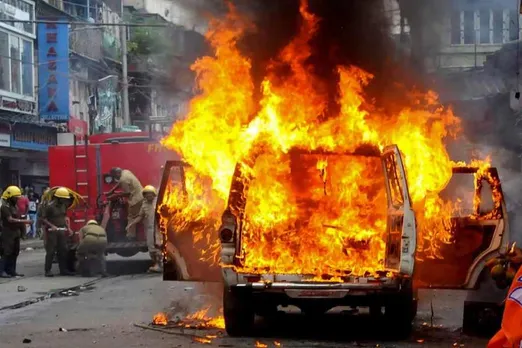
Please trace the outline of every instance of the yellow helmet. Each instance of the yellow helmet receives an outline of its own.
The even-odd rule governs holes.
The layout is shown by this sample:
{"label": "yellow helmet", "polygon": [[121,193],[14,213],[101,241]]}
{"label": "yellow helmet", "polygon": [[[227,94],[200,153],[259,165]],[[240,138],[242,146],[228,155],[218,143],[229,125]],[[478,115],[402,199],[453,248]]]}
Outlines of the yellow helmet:
{"label": "yellow helmet", "polygon": [[56,190],[54,194],[54,197],[68,199],[70,198],[70,194],[68,189],[64,187],[60,187],[57,189]]}
{"label": "yellow helmet", "polygon": [[157,195],[157,192],[154,186],[150,185],[148,185],[144,187],[142,191],[142,194],[149,193],[154,193],[152,194]]}
{"label": "yellow helmet", "polygon": [[8,199],[12,197],[20,197],[22,193],[20,188],[16,186],[10,186],[3,192],[2,197],[4,199]]}
{"label": "yellow helmet", "polygon": [[89,220],[87,223],[87,225],[98,225],[98,222],[95,220]]}

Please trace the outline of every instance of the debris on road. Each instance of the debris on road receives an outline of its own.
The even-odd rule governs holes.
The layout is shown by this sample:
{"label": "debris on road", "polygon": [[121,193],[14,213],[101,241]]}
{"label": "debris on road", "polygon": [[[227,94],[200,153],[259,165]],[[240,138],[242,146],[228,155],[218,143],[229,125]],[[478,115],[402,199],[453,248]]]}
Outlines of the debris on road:
{"label": "debris on road", "polygon": [[24,338],[22,342],[22,343],[27,344],[32,342],[32,340],[27,338]]}
{"label": "debris on road", "polygon": [[197,341],[199,342],[206,339],[211,339],[208,337],[212,337],[213,336],[202,336],[191,333],[188,333],[180,330],[180,327],[172,326],[167,326],[163,328],[160,328],[149,325],[135,324],[133,326],[143,329],[155,331],[171,335],[182,336],[187,337],[193,340],[193,341]]}
{"label": "debris on road", "polygon": [[20,285],[17,287],[17,291],[20,292],[24,292],[28,289],[25,287]]}
{"label": "debris on road", "polygon": [[64,328],[60,327],[59,330],[61,332],[67,332],[68,330]]}

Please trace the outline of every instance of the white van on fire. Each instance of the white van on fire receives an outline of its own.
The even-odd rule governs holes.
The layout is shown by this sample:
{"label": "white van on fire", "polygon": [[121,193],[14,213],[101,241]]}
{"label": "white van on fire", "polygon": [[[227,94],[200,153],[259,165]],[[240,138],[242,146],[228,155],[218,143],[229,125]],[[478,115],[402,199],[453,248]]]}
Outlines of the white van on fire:
{"label": "white van on fire", "polygon": [[[267,316],[277,312],[277,307],[293,305],[306,314],[320,315],[338,306],[368,307],[371,315],[384,316],[397,333],[409,335],[417,309],[417,292],[418,288],[477,289],[482,281],[485,261],[508,243],[509,235],[505,205],[497,169],[490,168],[457,167],[453,169],[453,176],[447,186],[440,194],[443,199],[470,203],[470,208],[462,207],[449,219],[446,228],[451,234],[451,240],[445,242],[438,252],[439,257],[423,257],[419,256],[420,233],[408,187],[403,161],[398,146],[392,145],[381,151],[377,148],[363,147],[349,154],[341,154],[349,162],[350,156],[367,157],[380,162],[385,193],[382,207],[385,224],[382,237],[384,242],[382,268],[373,272],[353,273],[349,270],[333,270],[321,276],[313,272],[282,272],[272,267],[254,267],[248,264],[249,244],[244,242],[251,226],[246,208],[254,178],[238,163],[233,176],[226,209],[221,218],[220,228],[215,229],[210,222],[202,220],[180,223],[175,210],[164,208],[170,185],[176,185],[182,188],[177,192],[186,193],[184,172],[188,165],[178,161],[167,161],[158,199],[158,217],[164,237],[165,263],[164,280],[218,281],[224,284],[223,309],[227,333],[232,336],[248,335],[253,327],[255,315]],[[220,241],[220,264],[207,262],[197,251],[206,248],[214,238]],[[318,154],[296,150],[289,153],[292,170],[300,170],[317,160],[308,162],[307,157]],[[206,230],[206,237],[195,240],[192,233],[194,229]],[[304,202],[307,214],[317,205],[309,200]],[[350,247],[365,250],[364,242]],[[320,156],[340,156],[321,151]],[[294,181],[303,180],[302,175],[295,175]],[[295,183],[306,188],[308,181]],[[350,229],[349,225],[334,228]],[[347,253],[345,257],[350,258],[354,254]],[[252,166],[258,159],[252,158]]]}

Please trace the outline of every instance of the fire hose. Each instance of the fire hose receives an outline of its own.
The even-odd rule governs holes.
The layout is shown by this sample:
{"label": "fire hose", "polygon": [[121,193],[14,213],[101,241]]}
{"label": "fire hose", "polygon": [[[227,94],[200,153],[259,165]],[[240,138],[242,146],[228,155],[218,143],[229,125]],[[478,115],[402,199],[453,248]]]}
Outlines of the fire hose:
{"label": "fire hose", "polygon": [[[81,203],[86,204],[86,202],[82,196],[76,192],[71,189],[67,188],[66,188],[68,191],[71,197],[71,202],[69,206],[68,205],[68,209],[72,209],[74,208]],[[54,195],[56,191],[59,187],[57,186],[52,188],[42,196],[42,203],[46,203],[50,202]]]}

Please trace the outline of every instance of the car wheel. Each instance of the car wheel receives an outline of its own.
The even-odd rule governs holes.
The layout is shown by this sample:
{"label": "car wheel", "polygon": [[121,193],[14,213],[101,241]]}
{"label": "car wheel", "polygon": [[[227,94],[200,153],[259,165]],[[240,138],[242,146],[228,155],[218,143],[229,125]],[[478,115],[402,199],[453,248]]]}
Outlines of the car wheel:
{"label": "car wheel", "polygon": [[170,260],[169,260],[163,263],[163,280],[166,281],[173,281],[178,280],[178,274],[176,265],[174,261]]}
{"label": "car wheel", "polygon": [[385,307],[385,319],[391,331],[391,334],[399,339],[406,339],[411,335],[413,326],[413,313],[416,312],[416,302],[411,294],[401,294],[391,303]]}
{"label": "car wheel", "polygon": [[223,295],[223,311],[225,323],[225,328],[228,335],[234,337],[248,336],[250,335],[254,325],[255,315],[255,311],[251,299],[243,294],[234,292],[229,288],[225,288]]}

